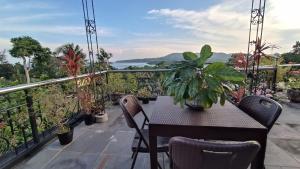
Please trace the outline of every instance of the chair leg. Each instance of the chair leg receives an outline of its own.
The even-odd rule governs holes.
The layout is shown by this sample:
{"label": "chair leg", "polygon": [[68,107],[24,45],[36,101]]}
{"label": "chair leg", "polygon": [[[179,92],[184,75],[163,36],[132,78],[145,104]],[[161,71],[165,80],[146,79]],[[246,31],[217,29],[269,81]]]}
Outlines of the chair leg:
{"label": "chair leg", "polygon": [[132,160],[136,152],[133,151],[131,157]]}
{"label": "chair leg", "polygon": [[138,154],[138,152],[134,153],[134,156],[133,161],[131,167],[131,169],[134,169],[135,164]]}
{"label": "chair leg", "polygon": [[134,166],[138,155],[138,151],[139,151],[141,145],[142,139],[140,138],[135,152],[131,155],[133,155],[133,161],[131,167],[131,169],[134,169]]}
{"label": "chair leg", "polygon": [[165,169],[165,164],[164,153],[162,153],[163,163],[163,169]]}

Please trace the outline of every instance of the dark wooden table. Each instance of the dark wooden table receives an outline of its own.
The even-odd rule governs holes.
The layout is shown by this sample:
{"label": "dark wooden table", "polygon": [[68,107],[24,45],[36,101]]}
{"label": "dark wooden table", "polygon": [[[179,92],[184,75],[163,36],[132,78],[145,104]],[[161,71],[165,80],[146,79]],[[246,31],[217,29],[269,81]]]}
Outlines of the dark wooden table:
{"label": "dark wooden table", "polygon": [[201,112],[193,111],[187,108],[182,108],[178,105],[174,105],[172,97],[166,96],[159,96],[156,102],[153,113],[150,119],[149,130],[150,151],[151,169],[157,169],[157,137],[162,136],[167,137],[180,136],[199,139],[221,140],[242,141],[255,140],[259,142],[261,146],[259,153],[251,164],[251,169],[264,169],[264,162],[267,137],[267,129],[255,120],[229,102],[226,102],[224,106],[218,104],[212,105],[214,106]]}

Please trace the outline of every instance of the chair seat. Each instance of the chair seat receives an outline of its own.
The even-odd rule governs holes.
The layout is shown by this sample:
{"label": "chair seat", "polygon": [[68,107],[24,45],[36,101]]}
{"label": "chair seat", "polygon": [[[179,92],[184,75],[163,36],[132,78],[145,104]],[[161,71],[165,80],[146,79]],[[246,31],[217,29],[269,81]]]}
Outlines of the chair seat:
{"label": "chair seat", "polygon": [[[157,137],[157,152],[168,152],[169,150],[169,142],[170,138],[164,137]],[[139,139],[140,138],[138,133],[136,133],[134,138],[133,140],[132,147],[132,151],[135,152],[137,150]],[[143,142],[142,142],[140,147],[138,151],[138,152],[149,153],[149,150]],[[145,129],[141,130],[143,136],[146,140],[148,144],[149,142],[149,131],[148,129]]]}

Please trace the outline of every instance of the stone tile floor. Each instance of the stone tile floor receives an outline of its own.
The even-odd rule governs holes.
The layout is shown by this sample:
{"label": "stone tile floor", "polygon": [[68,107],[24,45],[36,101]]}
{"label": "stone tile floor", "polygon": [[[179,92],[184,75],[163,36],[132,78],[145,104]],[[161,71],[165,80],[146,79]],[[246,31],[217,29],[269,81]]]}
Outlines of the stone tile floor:
{"label": "stone tile floor", "polygon": [[[130,168],[131,162],[131,153],[130,149],[131,143],[134,133],[135,132],[127,127],[120,108],[116,106],[106,110],[109,114],[109,121],[101,124],[95,124],[91,126],[85,126],[83,123],[76,127],[74,131],[74,138],[73,142],[65,146],[61,146],[57,139],[52,140],[49,144],[45,145],[41,150],[33,154],[14,167],[14,169],[125,169]],[[300,169],[300,104],[294,104],[285,102],[287,103],[282,103],[283,107],[283,111],[279,119],[271,131],[269,135],[265,164],[267,169]],[[135,169],[146,169],[150,168],[149,154],[139,154]],[[150,114],[153,106],[153,102],[147,105],[143,105],[144,109]],[[164,162],[166,169],[169,168],[167,157],[160,156],[160,160]]]}

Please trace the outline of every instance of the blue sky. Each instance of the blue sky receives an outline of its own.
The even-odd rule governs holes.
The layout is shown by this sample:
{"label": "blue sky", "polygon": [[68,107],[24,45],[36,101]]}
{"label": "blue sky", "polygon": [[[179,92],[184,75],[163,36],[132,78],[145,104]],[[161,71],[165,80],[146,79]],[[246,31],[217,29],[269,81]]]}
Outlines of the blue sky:
{"label": "blue sky", "polygon": [[[202,45],[206,43],[211,44],[214,51],[225,52],[245,52],[247,48],[247,43],[249,20],[250,0],[211,0],[207,1],[193,0],[94,0],[95,4],[96,16],[100,46],[114,54],[113,60],[118,60],[134,58],[155,57],[163,56],[172,52],[195,51],[199,51]],[[72,42],[80,45],[86,50],[85,37],[85,31],[82,13],[81,0],[0,0],[0,49],[11,49],[10,38],[18,36],[28,35],[40,41],[43,46],[53,49],[67,42]],[[268,2],[267,6],[264,38],[267,42],[275,44],[281,47],[277,52],[282,52],[289,51],[296,40],[300,40],[300,22],[296,22],[300,16],[296,11],[300,4],[299,0],[273,0]]]}

